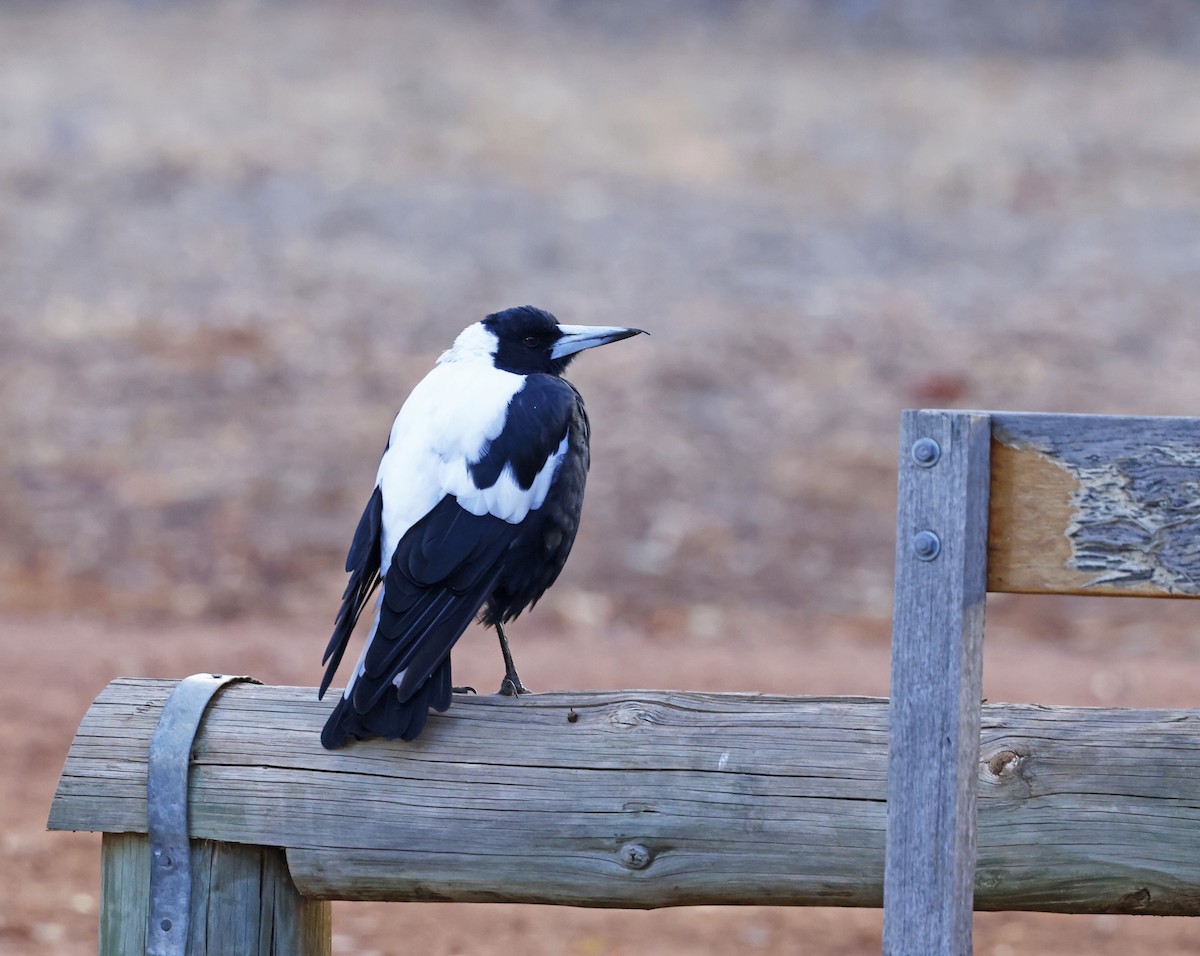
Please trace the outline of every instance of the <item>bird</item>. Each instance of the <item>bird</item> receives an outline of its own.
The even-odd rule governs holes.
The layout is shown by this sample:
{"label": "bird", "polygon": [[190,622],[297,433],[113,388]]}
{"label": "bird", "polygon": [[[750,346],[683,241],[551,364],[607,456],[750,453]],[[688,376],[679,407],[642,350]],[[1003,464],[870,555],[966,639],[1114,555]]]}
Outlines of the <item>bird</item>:
{"label": "bird", "polygon": [[492,313],[465,328],[405,400],[394,421],[370,497],[355,531],[345,564],[349,577],[322,662],[327,667],[317,697],[323,699],[343,658],[355,626],[378,589],[373,619],[360,656],[321,733],[322,746],[335,750],[353,739],[383,738],[413,741],[424,731],[430,709],[444,713],[454,693],[472,691],[452,685],[450,651],[475,618],[497,631],[505,669],[499,693],[511,696],[528,693],[517,672],[503,626],[536,602],[558,577],[576,540],[590,460],[590,427],[582,396],[562,375],[579,352],[645,333],[637,327],[562,325],[552,313],[527,305]]}

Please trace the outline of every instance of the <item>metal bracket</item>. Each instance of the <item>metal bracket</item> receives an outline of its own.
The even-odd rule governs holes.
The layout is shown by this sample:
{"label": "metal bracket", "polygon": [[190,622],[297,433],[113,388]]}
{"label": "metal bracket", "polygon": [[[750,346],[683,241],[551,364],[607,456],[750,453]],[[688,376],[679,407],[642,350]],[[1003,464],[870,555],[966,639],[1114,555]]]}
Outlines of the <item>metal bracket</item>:
{"label": "metal bracket", "polygon": [[182,680],[174,689],[165,704],[151,741],[147,773],[147,812],[148,834],[151,845],[150,899],[145,956],[184,956],[187,944],[191,885],[188,820],[188,775],[192,745],[200,722],[211,700],[222,687],[235,682],[260,683],[251,677],[196,674]]}

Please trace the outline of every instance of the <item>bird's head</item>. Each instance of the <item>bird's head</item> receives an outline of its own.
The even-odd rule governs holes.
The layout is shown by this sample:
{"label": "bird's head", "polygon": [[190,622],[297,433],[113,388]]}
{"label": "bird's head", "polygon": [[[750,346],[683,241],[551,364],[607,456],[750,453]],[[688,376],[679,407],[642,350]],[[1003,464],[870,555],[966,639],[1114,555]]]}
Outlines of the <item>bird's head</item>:
{"label": "bird's head", "polygon": [[[489,350],[496,368],[519,374],[544,373],[559,375],[563,373],[576,354],[584,350],[641,334],[643,330],[633,328],[598,326],[579,326],[560,324],[552,313],[530,306],[521,306],[488,315],[477,325],[488,338]],[[469,328],[464,335],[473,331]]]}

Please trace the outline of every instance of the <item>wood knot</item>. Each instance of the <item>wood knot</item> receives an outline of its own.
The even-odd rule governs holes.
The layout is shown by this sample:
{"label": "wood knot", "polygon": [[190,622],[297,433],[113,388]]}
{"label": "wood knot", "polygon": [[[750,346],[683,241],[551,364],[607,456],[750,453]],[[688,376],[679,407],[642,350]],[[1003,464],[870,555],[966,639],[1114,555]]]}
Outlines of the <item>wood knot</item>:
{"label": "wood knot", "polygon": [[983,888],[992,889],[1000,885],[1001,881],[1000,877],[993,873],[986,873],[982,871],[977,871],[975,882],[977,890]]}
{"label": "wood knot", "polygon": [[621,727],[634,727],[652,722],[652,714],[637,703],[626,702],[621,704],[611,713],[609,720],[613,725]]}
{"label": "wood knot", "polygon": [[628,843],[621,847],[618,856],[622,865],[631,870],[640,870],[645,868],[653,861],[653,855],[649,848],[639,843]]}
{"label": "wood knot", "polygon": [[1015,776],[1024,758],[1022,755],[1012,750],[1004,749],[987,758],[986,763],[989,772],[995,777],[1001,779],[1009,779]]}
{"label": "wood knot", "polygon": [[1151,902],[1152,896],[1148,888],[1143,887],[1125,894],[1119,899],[1120,906],[1123,911],[1136,911],[1145,909]]}

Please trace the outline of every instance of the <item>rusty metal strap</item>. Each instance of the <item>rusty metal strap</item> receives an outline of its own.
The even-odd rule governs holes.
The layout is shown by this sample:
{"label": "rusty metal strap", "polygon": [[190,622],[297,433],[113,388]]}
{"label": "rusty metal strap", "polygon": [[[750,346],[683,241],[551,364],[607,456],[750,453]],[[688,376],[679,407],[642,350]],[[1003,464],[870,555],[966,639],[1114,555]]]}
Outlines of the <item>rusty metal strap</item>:
{"label": "rusty metal strap", "polygon": [[188,775],[192,746],[198,727],[208,705],[220,689],[233,682],[258,682],[249,677],[206,674],[195,674],[179,682],[166,702],[151,741],[147,777],[147,821],[152,853],[150,881],[150,900],[145,956],[184,956],[187,944],[191,883],[188,820]]}

